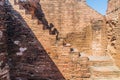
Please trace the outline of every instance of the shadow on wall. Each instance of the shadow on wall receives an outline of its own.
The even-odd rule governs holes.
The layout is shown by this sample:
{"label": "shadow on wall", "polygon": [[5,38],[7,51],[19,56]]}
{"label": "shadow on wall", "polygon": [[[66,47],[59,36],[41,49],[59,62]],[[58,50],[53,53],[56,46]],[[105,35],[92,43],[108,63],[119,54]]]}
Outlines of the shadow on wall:
{"label": "shadow on wall", "polygon": [[27,14],[31,14],[33,19],[36,18],[39,22],[37,23],[42,23],[43,25],[43,30],[47,30],[45,29],[49,30],[50,33],[48,34],[52,35],[56,35],[56,40],[58,40],[59,31],[58,31],[51,22],[49,25],[47,20],[46,20],[44,12],[42,10],[41,6],[39,2],[39,0],[32,1],[34,0],[23,1],[19,0],[18,3],[16,1],[15,4],[20,6],[21,9],[25,9],[26,13]]}
{"label": "shadow on wall", "polygon": [[65,80],[65,79],[55,64],[49,56],[43,47],[37,39],[27,24],[20,15],[20,14],[13,9],[12,6],[9,5],[7,9],[9,12],[8,16],[6,20],[7,20],[7,30],[8,38],[7,42],[8,48],[8,63],[10,67],[10,76],[11,80]]}

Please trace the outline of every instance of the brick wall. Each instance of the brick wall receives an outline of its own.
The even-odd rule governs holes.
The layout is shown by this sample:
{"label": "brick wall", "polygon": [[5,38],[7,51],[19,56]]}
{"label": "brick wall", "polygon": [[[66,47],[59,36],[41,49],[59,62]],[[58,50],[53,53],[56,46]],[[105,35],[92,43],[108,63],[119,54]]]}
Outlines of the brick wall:
{"label": "brick wall", "polygon": [[[10,79],[13,80],[21,79],[28,80],[58,80],[65,80],[65,79],[59,70],[56,65],[53,61],[49,56],[46,51],[36,37],[29,27],[28,25],[23,19],[18,12],[17,12],[11,7],[8,9],[10,10],[9,21],[13,21],[7,25],[8,28],[7,33],[8,31],[8,37],[7,37],[9,40],[7,44],[8,44],[8,61],[10,69]],[[36,29],[40,30],[39,29],[42,27],[40,27]],[[41,36],[40,34],[39,36]]]}
{"label": "brick wall", "polygon": [[108,1],[108,5],[107,14],[106,15],[108,19],[113,19],[117,20],[118,19],[118,15],[120,12],[120,1],[118,0],[110,0]]}
{"label": "brick wall", "polygon": [[84,2],[83,2],[76,0],[41,0],[40,3],[42,7],[44,14],[45,12],[46,19],[47,19],[49,23],[53,23],[56,28],[57,26],[57,28],[60,32],[63,35],[67,35],[65,34],[70,33],[74,31],[75,33],[75,31],[78,32],[82,30],[82,28],[86,26],[87,25],[86,23],[93,19],[101,19],[102,17],[103,16],[91,8]]}
{"label": "brick wall", "polygon": [[7,20],[6,17],[7,19],[6,15],[7,17],[6,11],[3,5],[1,5],[0,8],[0,80],[9,80],[9,67],[8,66],[6,57],[7,53],[7,31],[6,20]]}
{"label": "brick wall", "polygon": [[107,26],[108,24],[107,28],[107,32],[108,42],[108,50],[107,48],[108,51],[111,55],[115,61],[115,62],[120,68],[119,60],[120,56],[119,58],[120,54],[120,42],[119,44],[120,40],[119,42],[120,38],[120,34],[119,36],[120,28],[120,19],[119,17],[118,21],[113,20],[109,20]]}
{"label": "brick wall", "polygon": [[107,26],[108,24],[107,30],[108,44],[108,53],[110,53],[113,58],[114,59],[116,64],[119,66],[120,66],[118,63],[119,63],[119,57],[120,55],[119,54],[120,50],[119,52],[120,48],[119,44],[120,45],[119,41],[120,37],[119,34],[120,26],[119,28],[120,24],[120,16],[119,18],[120,14],[120,1],[118,0],[109,0],[108,3],[107,15],[106,15],[108,22]]}
{"label": "brick wall", "polygon": [[[75,40],[76,40],[72,46],[65,46],[63,45],[63,41],[61,38],[60,41],[56,42],[57,44],[53,43],[56,39],[51,40],[47,38],[51,38],[49,34],[46,34],[50,31],[44,31],[40,28],[44,25],[42,24],[38,25],[37,23],[36,25],[36,19],[30,19],[31,15],[25,14],[25,10],[22,10],[18,8],[20,7],[13,4],[12,7],[14,7],[13,12],[11,12],[12,24],[8,25],[8,30],[9,34],[13,34],[8,36],[8,38],[10,41],[8,44],[9,61],[9,65],[11,69],[10,71],[10,75],[12,80],[19,79],[29,80],[33,79],[38,80],[90,80],[91,74],[89,70],[90,60],[88,57],[83,56],[80,54],[82,50],[86,51],[86,54],[90,53],[95,56],[96,56],[95,54],[97,53],[97,56],[104,56],[105,55],[106,43],[106,31],[105,26],[106,26],[104,21],[99,22],[99,20],[101,20],[103,16],[99,14],[94,10],[79,0],[58,0],[60,1],[54,0],[41,0],[41,2],[42,8],[49,23],[53,23],[55,27],[57,27],[61,33],[65,35],[72,32],[74,31],[75,33],[70,41]],[[71,48],[77,47],[75,45],[80,45],[78,47],[82,49],[81,51],[74,52],[70,52]],[[101,44],[93,47],[97,47],[97,49],[95,53],[95,51],[92,46],[93,42],[97,44]],[[50,48],[49,53],[46,52],[47,48]],[[91,20],[97,21],[90,24]],[[98,63],[104,64],[106,63],[100,63],[102,62],[97,62],[97,65]],[[17,10],[20,14],[16,13]],[[69,35],[71,39],[71,34],[69,34]],[[51,41],[52,43],[55,45],[51,45]],[[81,33],[78,32],[80,31]]]}

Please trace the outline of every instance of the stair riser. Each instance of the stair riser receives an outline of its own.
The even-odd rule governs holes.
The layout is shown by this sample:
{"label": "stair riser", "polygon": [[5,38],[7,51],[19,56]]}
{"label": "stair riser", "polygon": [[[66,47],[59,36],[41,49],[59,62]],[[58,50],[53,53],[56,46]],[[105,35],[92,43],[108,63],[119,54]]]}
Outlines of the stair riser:
{"label": "stair riser", "polygon": [[113,66],[114,64],[110,61],[90,61],[90,66]]}
{"label": "stair riser", "polygon": [[96,78],[91,80],[120,80],[120,77],[119,79],[117,78]]}
{"label": "stair riser", "polygon": [[114,71],[110,72],[101,72],[93,71],[95,72],[91,72],[93,73],[92,76],[97,77],[109,77],[107,78],[114,77],[120,77],[120,72],[118,71],[116,71],[112,72]]}

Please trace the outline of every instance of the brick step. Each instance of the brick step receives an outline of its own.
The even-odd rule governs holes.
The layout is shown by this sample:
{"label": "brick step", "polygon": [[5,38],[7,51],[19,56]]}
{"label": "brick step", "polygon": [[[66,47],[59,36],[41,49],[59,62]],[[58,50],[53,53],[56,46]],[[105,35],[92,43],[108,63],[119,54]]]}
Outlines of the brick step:
{"label": "brick step", "polygon": [[89,62],[91,66],[110,66],[114,65],[114,63],[110,61],[91,61]]}
{"label": "brick step", "polygon": [[15,3],[17,3],[21,0],[13,0],[17,2]]}
{"label": "brick step", "polygon": [[101,67],[97,66],[99,67],[93,66],[92,67],[91,65],[90,70],[92,74],[92,77],[108,77],[108,78],[112,77],[117,78],[115,77],[120,77],[120,71],[118,67],[114,66],[99,66]]}
{"label": "brick step", "polygon": [[62,42],[61,40],[57,42],[57,45],[63,45],[63,40]]}
{"label": "brick step", "polygon": [[60,57],[57,59],[59,60],[58,63],[62,63],[69,62],[70,61],[70,57],[69,59],[67,56],[62,58]]}
{"label": "brick step", "polygon": [[115,78],[111,77],[110,78],[102,77],[95,77],[97,78],[92,78],[92,80],[120,80],[120,77]]}
{"label": "brick step", "polygon": [[[53,38],[51,36],[49,36],[49,34],[47,32],[38,32],[37,31],[33,33],[36,33],[36,35],[38,37],[46,40],[50,40],[50,38]],[[54,37],[53,37],[54,38]]]}
{"label": "brick step", "polygon": [[22,9],[20,9],[18,10],[21,15],[25,15],[26,14],[24,9],[20,10]]}
{"label": "brick step", "polygon": [[43,26],[39,26],[40,28],[34,28],[34,26],[30,26],[31,30],[35,33],[37,34],[35,35],[38,35],[43,36],[41,35],[52,37],[50,38],[54,37],[56,36],[53,36],[49,35],[49,31],[47,30],[41,30],[41,28]]}
{"label": "brick step", "polygon": [[[14,9],[16,9],[18,11],[28,24],[29,24],[29,23],[35,26],[39,25],[38,24],[38,20],[36,19],[32,19],[32,18],[31,14],[27,14],[25,13],[26,11],[24,9],[20,10],[19,7],[19,5],[13,5]],[[12,1],[11,0],[11,2],[12,2]],[[36,25],[34,25],[34,24],[35,24]]]}
{"label": "brick step", "polygon": [[9,1],[11,5],[16,5],[14,2],[14,0],[11,0]]}
{"label": "brick step", "polygon": [[113,62],[109,56],[88,56],[90,63],[91,66],[110,66],[114,65]]}
{"label": "brick step", "polygon": [[88,57],[90,62],[90,65],[93,66],[110,66],[114,65],[112,59],[108,56],[94,56],[88,55],[84,53],[80,53],[81,57]]}
{"label": "brick step", "polygon": [[9,0],[10,4],[15,5],[14,0],[10,0],[10,2]]}
{"label": "brick step", "polygon": [[19,10],[19,5],[14,5],[13,5],[12,1],[13,0],[11,0],[11,4],[12,4],[15,10],[17,10],[25,20],[30,21],[26,23],[33,23],[38,24],[38,20],[36,19],[32,20],[32,18],[31,14],[26,14],[26,12],[23,8],[22,11],[20,8]]}
{"label": "brick step", "polygon": [[[48,30],[41,30],[42,29],[42,26],[39,25],[37,25],[37,19],[36,22],[34,23],[34,20],[28,20],[28,22],[27,22],[29,24],[29,26],[32,29],[33,32],[41,43],[41,42],[43,42],[42,44],[44,45],[47,45],[48,44],[49,39],[47,39],[48,37],[45,38],[45,36],[49,36],[50,38],[49,31]],[[37,27],[39,26],[40,27],[39,29]],[[31,24],[31,23],[34,23],[34,24]],[[30,21],[30,22],[29,22]],[[31,24],[31,25],[30,24]],[[47,42],[47,43],[46,42]]]}
{"label": "brick step", "polygon": [[[34,26],[30,27],[32,31],[38,33],[42,33],[43,34],[45,32],[40,29],[42,28],[34,28],[32,27]],[[42,27],[41,25],[40,27]]]}
{"label": "brick step", "polygon": [[38,24],[40,25],[31,25],[30,27],[35,30],[37,31],[40,30],[38,31],[43,30],[42,27],[43,29],[43,24]]}
{"label": "brick step", "polygon": [[51,44],[50,39],[53,40],[55,40],[55,36],[53,36],[49,35],[49,30],[43,30],[43,25],[42,24],[38,25],[38,20],[36,19],[32,19],[32,16],[30,14],[26,14],[26,13],[25,9],[20,9],[20,6],[18,5],[14,5],[14,0],[10,0],[10,2],[12,6],[14,9],[15,10],[20,14],[30,28],[33,32],[37,38],[46,50],[49,50],[50,48],[50,42]]}
{"label": "brick step", "polygon": [[63,57],[68,56],[69,56],[69,52],[67,51],[63,51],[62,53],[62,50],[60,56],[65,56]]}
{"label": "brick step", "polygon": [[92,80],[89,78],[82,78],[75,77],[75,78],[70,79],[72,80]]}
{"label": "brick step", "polygon": [[61,45],[62,46],[52,46],[52,48],[57,48],[58,49],[59,47],[59,51],[65,52],[69,52],[70,50],[70,48],[69,47],[65,47]]}
{"label": "brick step", "polygon": [[[25,18],[33,21],[32,18],[31,14],[23,14],[22,16]],[[25,10],[24,9],[24,11],[25,11]],[[37,19],[36,18],[36,20],[37,20]]]}
{"label": "brick step", "polygon": [[39,24],[38,26],[37,21],[38,20],[27,20],[28,22],[27,23],[32,30],[36,32],[40,32],[46,34],[48,34],[50,37],[51,35],[49,35],[49,31],[50,30],[43,30],[43,24]]}
{"label": "brick step", "polygon": [[14,5],[12,6],[14,10],[19,9],[20,9],[19,5]]}
{"label": "brick step", "polygon": [[25,10],[24,9],[20,9],[20,6],[18,5],[13,5],[13,9],[17,10],[17,12],[18,10],[21,15],[23,12],[23,16],[25,14]]}

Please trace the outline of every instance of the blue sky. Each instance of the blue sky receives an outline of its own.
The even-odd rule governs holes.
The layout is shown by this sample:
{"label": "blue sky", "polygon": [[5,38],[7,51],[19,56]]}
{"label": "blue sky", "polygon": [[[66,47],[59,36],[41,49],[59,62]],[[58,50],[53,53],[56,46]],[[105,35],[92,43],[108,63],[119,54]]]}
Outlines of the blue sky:
{"label": "blue sky", "polygon": [[105,15],[105,13],[107,9],[107,1],[109,0],[86,0],[88,5],[90,6],[100,13],[104,15]]}

